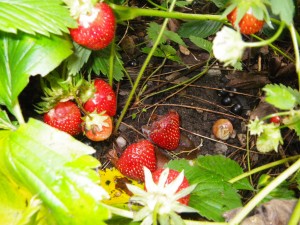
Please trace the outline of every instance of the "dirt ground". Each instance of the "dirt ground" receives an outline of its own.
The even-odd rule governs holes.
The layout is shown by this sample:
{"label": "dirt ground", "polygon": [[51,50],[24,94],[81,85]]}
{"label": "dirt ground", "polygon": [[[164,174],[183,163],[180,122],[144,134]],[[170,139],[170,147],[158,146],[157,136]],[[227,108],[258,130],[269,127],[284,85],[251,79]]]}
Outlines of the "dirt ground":
{"label": "dirt ground", "polygon": [[[171,110],[175,110],[180,114],[182,140],[178,149],[172,152],[167,152],[163,150],[158,150],[170,159],[179,158],[193,159],[199,155],[210,155],[221,154],[237,161],[245,168],[247,153],[249,153],[252,167],[254,167],[297,152],[299,148],[298,140],[295,139],[292,133],[287,133],[285,145],[279,149],[280,154],[273,152],[264,155],[257,152],[255,148],[255,141],[254,137],[249,137],[247,150],[247,124],[250,117],[272,113],[274,109],[261,103],[263,96],[262,87],[269,83],[281,83],[292,86],[297,83],[293,65],[277,56],[268,48],[254,49],[245,53],[243,60],[244,71],[234,71],[228,68],[223,68],[218,62],[210,61],[210,69],[200,77],[199,75],[205,68],[205,63],[208,59],[208,54],[195,48],[191,43],[187,43],[189,47],[189,54],[184,54],[178,50],[178,54],[186,65],[181,65],[167,60],[165,65],[153,75],[149,77],[152,72],[161,65],[162,59],[154,58],[140,82],[147,85],[143,93],[133,103],[129,109],[117,133],[108,140],[100,143],[92,142],[82,136],[76,137],[81,141],[93,146],[97,151],[96,157],[101,161],[104,167],[111,165],[107,159],[106,155],[109,150],[116,149],[119,154],[130,144],[140,139],[146,138],[142,131],[144,126],[149,124],[154,116],[164,114]],[[128,40],[133,42],[133,49],[121,50],[123,60],[130,77],[134,81],[146,56],[139,51],[138,45],[145,37],[147,21],[139,19],[131,22],[132,31],[125,34]],[[42,119],[40,115],[36,114],[33,109],[33,105],[40,101],[39,82],[39,77],[32,77],[30,83],[20,96],[25,117],[33,117]],[[212,127],[215,121],[221,118],[231,120],[235,131],[231,138],[225,141],[217,140],[212,133]],[[114,120],[118,118],[132,87],[125,76],[122,81],[114,85],[118,98],[118,113]],[[154,93],[182,83],[198,76],[193,83],[186,85],[182,85],[169,91],[157,94]],[[224,98],[217,92],[227,87],[228,95],[232,95],[230,103],[224,104]],[[236,103],[243,108],[239,113],[233,113],[231,109]],[[288,40],[283,40],[280,44],[282,48],[288,49],[291,44]],[[120,35],[124,35],[125,26],[119,26]],[[126,140],[125,144],[119,144],[120,137]]]}

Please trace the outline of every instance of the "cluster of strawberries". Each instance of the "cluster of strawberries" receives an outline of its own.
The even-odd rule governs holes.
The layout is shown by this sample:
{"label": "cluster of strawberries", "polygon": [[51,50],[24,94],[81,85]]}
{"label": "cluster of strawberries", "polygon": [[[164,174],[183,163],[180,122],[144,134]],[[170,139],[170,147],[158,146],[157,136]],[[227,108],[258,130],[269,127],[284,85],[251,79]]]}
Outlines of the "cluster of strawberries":
{"label": "cluster of strawberries", "polygon": [[[171,151],[175,150],[179,145],[180,140],[179,115],[175,110],[170,110],[167,114],[158,116],[152,123],[149,127],[147,134],[149,140],[143,139],[136,142],[128,146],[123,152],[119,159],[115,163],[115,165],[120,172],[126,176],[139,181],[144,181],[144,174],[143,167],[147,167],[152,173],[153,179],[155,183],[157,183],[161,174],[164,169],[157,169],[157,161],[155,151],[155,145],[166,150]],[[171,182],[178,177],[179,172],[171,169],[167,180],[167,184]],[[185,177],[177,192],[189,186],[189,183]],[[190,197],[189,195],[188,195],[178,200],[183,204],[187,205]]]}
{"label": "cluster of strawberries", "polygon": [[[72,135],[77,135],[82,132],[90,139],[94,141],[101,141],[109,138],[112,132],[112,118],[116,113],[116,96],[111,86],[101,79],[95,79],[87,92],[89,96],[82,99],[82,105],[78,107],[78,102],[74,102],[70,100],[60,102],[53,108],[44,115],[44,122],[50,125],[66,132]],[[115,165],[121,173],[133,179],[144,181],[144,175],[143,166],[147,167],[153,174],[154,179],[158,180],[162,170],[157,170],[157,165],[155,151],[155,145],[169,151],[175,150],[178,146],[180,141],[179,116],[176,111],[172,110],[165,115],[161,116],[151,124],[148,136],[148,140],[141,140],[128,146],[116,162]],[[88,11],[78,16],[78,27],[70,30],[70,34],[73,41],[84,47],[94,50],[99,50],[109,46],[115,35],[115,17],[111,8],[105,3],[101,2],[96,4]],[[257,32],[262,28],[264,21],[258,20],[248,11],[239,22],[239,29],[242,34],[251,34]],[[235,28],[236,26],[237,10],[235,9],[226,16]],[[171,170],[168,180],[169,183],[176,178],[179,172]],[[182,185],[181,189],[189,185],[186,178]],[[185,200],[181,200],[183,204],[187,204],[190,196],[186,196]],[[82,118],[82,111],[85,115]]]}
{"label": "cluster of strawberries", "polygon": [[[98,78],[89,83],[85,83],[84,90],[80,97],[79,101],[75,102],[71,100],[59,101],[56,105],[43,115],[43,121],[51,126],[68,133],[73,136],[78,135],[83,132],[91,141],[102,141],[110,137],[113,127],[112,117],[116,114],[116,96],[111,86],[103,80]],[[81,115],[83,111],[84,116]]]}

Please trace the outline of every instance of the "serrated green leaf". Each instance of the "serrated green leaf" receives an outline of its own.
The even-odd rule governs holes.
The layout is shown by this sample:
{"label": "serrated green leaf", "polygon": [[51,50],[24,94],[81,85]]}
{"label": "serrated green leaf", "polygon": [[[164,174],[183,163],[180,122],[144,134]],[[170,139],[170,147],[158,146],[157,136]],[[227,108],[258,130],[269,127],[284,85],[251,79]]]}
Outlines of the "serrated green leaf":
{"label": "serrated green leaf", "polygon": [[[200,158],[194,161],[180,160],[176,160],[170,161],[167,165],[167,167],[180,171],[184,170],[184,174],[191,184],[197,183],[198,184],[195,190],[191,194],[189,205],[190,206],[198,210],[202,216],[215,221],[222,221],[224,220],[222,216],[224,212],[241,206],[241,201],[236,189],[231,184],[226,181],[223,176],[213,171],[214,168],[207,169],[206,167],[208,163],[203,162],[203,167],[197,163]],[[224,172],[224,167],[228,165],[220,165]],[[208,159],[208,161],[214,161],[212,157],[212,160]],[[240,185],[244,187],[246,185]]]}
{"label": "serrated green leaf", "polygon": [[219,8],[222,8],[226,6],[229,1],[230,0],[209,0],[212,2]]}
{"label": "serrated green leaf", "polygon": [[182,25],[178,31],[178,33],[181,37],[185,38],[189,38],[190,36],[194,36],[198,37],[205,38],[211,35],[217,33],[215,32],[219,31],[223,24],[223,23],[216,21],[212,21],[209,20],[205,21],[193,21],[187,22],[183,24]]}
{"label": "serrated green leaf", "polygon": [[[165,43],[166,43],[167,40],[170,40],[176,43],[185,47],[187,47],[185,43],[183,41],[181,37],[176,33],[172,31],[166,30],[164,30],[162,38],[160,40],[160,44]],[[151,22],[149,25],[148,30],[147,28],[147,33],[149,37],[152,41],[152,42],[156,41],[157,37],[160,32],[161,28],[162,29],[161,25],[158,24],[154,22]]]}
{"label": "serrated green leaf", "polygon": [[[280,185],[275,188],[264,198],[262,202],[267,202],[273,199],[291,199],[295,198],[295,192],[288,187],[290,187],[290,183],[287,181],[283,181]],[[257,188],[259,192],[259,190],[261,190],[274,180],[274,178],[269,175],[265,174],[262,174],[259,179]]]}
{"label": "serrated green leaf", "polygon": [[279,15],[281,20],[285,22],[288,26],[289,25],[293,22],[293,18],[295,11],[295,6],[293,0],[285,0],[284,2],[280,0],[270,0],[270,4],[272,11],[275,15]]}
{"label": "serrated green leaf", "polygon": [[281,135],[280,128],[276,125],[273,123],[271,123],[263,125],[263,132],[259,135],[257,139],[256,146],[259,152],[266,153],[271,151],[274,150],[275,150],[277,153],[279,144],[283,144],[283,140]]}
{"label": "serrated green leaf", "polygon": [[29,82],[29,76],[39,74],[43,76],[47,75],[51,71],[55,68],[66,58],[72,53],[72,45],[70,41],[60,36],[53,35],[50,37],[39,35],[34,36],[21,33],[16,34],[18,35],[0,32],[0,80],[1,78],[0,87],[0,104],[6,105],[9,111],[13,113],[12,110],[17,101],[17,97]]}
{"label": "serrated green leaf", "polygon": [[[157,57],[166,58],[179,63],[183,63],[182,62],[179,56],[176,54],[177,52],[172,46],[168,45],[160,45],[160,47],[156,48],[153,54],[153,56]],[[151,50],[151,48],[147,47],[145,47],[141,49],[142,52],[148,54]]]}
{"label": "serrated green leaf", "polygon": [[[215,155],[217,156],[210,156],[198,157],[197,162],[198,166],[207,170],[215,173],[223,177],[224,180],[228,181],[235,177],[239,176],[239,175],[243,174],[243,170],[242,169],[236,161],[230,159],[220,155]],[[253,190],[253,188],[249,182],[248,179],[245,178],[241,180],[234,183],[233,182],[233,186],[237,189],[248,190]],[[226,168],[226,170],[223,169]]]}
{"label": "serrated green leaf", "polygon": [[242,205],[240,198],[236,191],[230,184],[220,181],[206,180],[204,183],[200,182],[195,189],[191,194],[189,205],[190,206],[198,210],[199,210],[200,214],[211,220],[220,222],[224,221],[223,214],[225,212],[238,207],[241,207]]}
{"label": "serrated green leaf", "polygon": [[0,0],[0,30],[7,32],[15,33],[19,30],[29,34],[33,34],[37,33],[49,36],[49,32],[50,33],[61,35],[63,31],[64,32],[68,33],[68,27],[76,27],[77,25],[76,21],[72,19],[68,10],[63,4],[64,3],[60,0],[43,1],[37,0]]}
{"label": "serrated green leaf", "polygon": [[91,50],[83,47],[79,45],[74,42],[74,52],[67,60],[67,67],[70,75],[76,75],[81,70],[85,63],[87,63],[88,60],[92,52]]}
{"label": "serrated green leaf", "polygon": [[200,37],[192,36],[191,35],[190,39],[192,42],[200,48],[204,49],[205,50],[209,53],[212,53],[212,42],[209,41]]}
{"label": "serrated green leaf", "polygon": [[289,128],[295,130],[296,133],[299,138],[300,136],[300,112],[298,111],[294,111],[296,112],[293,112],[292,116],[286,117],[283,119],[283,123]]}
{"label": "serrated green leaf", "polygon": [[7,111],[5,111],[0,108],[0,129],[15,129],[15,127],[13,123],[11,121],[6,112]]}
{"label": "serrated green leaf", "polygon": [[296,177],[296,181],[298,186],[298,190],[300,190],[300,171],[298,170]]}
{"label": "serrated green leaf", "polygon": [[[107,48],[97,51],[92,52],[92,68],[93,72],[99,75],[101,73],[107,76],[109,72],[109,58],[111,53],[110,51],[110,47],[107,47]],[[115,58],[114,59],[114,69],[113,76],[116,81],[118,81],[122,80],[124,75],[123,70],[123,62],[120,55],[116,50],[113,54]]]}
{"label": "serrated green leaf", "polygon": [[292,109],[296,106],[297,102],[297,96],[294,95],[294,91],[289,87],[287,87],[281,84],[280,85],[276,84],[267,84],[262,90],[266,92],[266,99],[265,97],[266,102],[267,102],[282,110],[288,110]]}
{"label": "serrated green leaf", "polygon": [[[22,124],[18,130],[11,133],[2,147],[0,161],[4,161],[6,166],[10,172],[12,178],[21,185],[25,187],[34,195],[41,199],[43,205],[47,207],[58,224],[63,225],[67,224],[78,225],[86,224],[89,225],[100,225],[105,224],[104,220],[108,219],[110,215],[109,211],[99,202],[104,198],[109,196],[99,184],[99,177],[96,171],[92,170],[95,166],[95,160],[87,160],[88,154],[94,153],[94,149],[78,141],[71,136],[34,119],[30,119],[27,124]],[[79,161],[83,164],[78,166]]]}
{"label": "serrated green leaf", "polygon": [[0,200],[1,198],[0,205],[0,225],[17,225],[26,224],[30,221],[32,216],[40,209],[40,201],[33,198],[31,193],[27,190],[19,186],[11,180],[9,180],[0,170]]}
{"label": "serrated green leaf", "polygon": [[186,1],[176,1],[176,5],[180,7],[184,7],[190,4],[190,2]]}

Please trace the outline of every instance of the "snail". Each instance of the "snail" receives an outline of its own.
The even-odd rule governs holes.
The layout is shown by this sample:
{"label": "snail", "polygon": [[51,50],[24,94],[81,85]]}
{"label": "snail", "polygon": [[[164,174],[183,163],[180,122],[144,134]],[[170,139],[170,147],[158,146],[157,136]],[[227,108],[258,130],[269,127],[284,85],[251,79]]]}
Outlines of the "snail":
{"label": "snail", "polygon": [[212,131],[214,135],[217,139],[223,140],[227,140],[232,135],[234,130],[233,131],[233,126],[231,122],[227,119],[219,119],[213,124]]}

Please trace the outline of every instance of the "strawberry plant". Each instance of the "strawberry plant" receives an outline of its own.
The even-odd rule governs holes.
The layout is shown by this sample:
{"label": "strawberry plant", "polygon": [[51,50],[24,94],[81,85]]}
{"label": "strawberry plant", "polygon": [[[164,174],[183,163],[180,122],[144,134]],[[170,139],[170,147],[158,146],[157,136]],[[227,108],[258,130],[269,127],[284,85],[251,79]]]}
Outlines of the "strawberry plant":
{"label": "strawberry plant", "polygon": [[[173,111],[153,122],[149,139],[128,144],[115,165],[126,181],[126,176],[140,181],[126,184],[129,204],[122,202],[121,206],[109,200],[113,194],[103,187],[105,175],[96,172],[102,165],[93,155],[97,150],[72,136],[82,132],[93,141],[106,141],[111,146],[130,107],[145,103],[145,112],[148,108],[145,100],[158,94],[183,90],[205,74],[218,61],[222,66],[242,70],[245,50],[266,46],[294,63],[300,88],[300,74],[299,33],[293,21],[296,7],[294,1],[264,0],[216,0],[206,1],[213,4],[214,13],[200,14],[184,11],[198,2],[169,1],[149,2],[148,8],[129,6],[128,1],[64,0],[41,1],[31,0],[0,1],[0,166],[0,182],[2,189],[0,193],[0,224],[94,224],[116,224],[121,217],[122,224],[201,224],[203,222],[185,218],[187,214],[223,224],[239,224],[261,202],[271,198],[275,192],[285,192],[287,197],[294,196],[288,189],[289,182],[299,187],[300,181],[299,171],[300,165],[299,155],[286,158],[252,169],[248,162],[239,164],[233,160],[222,156],[198,156],[191,160],[174,158],[155,174],[158,156],[154,148],[158,147],[175,152],[180,145],[180,133],[179,114]],[[256,150],[263,153],[277,152],[284,143],[282,131],[286,129],[292,130],[299,138],[300,104],[299,90],[280,84],[268,84],[262,89],[266,102],[277,108],[278,112],[251,120],[248,124],[249,134],[254,136]],[[188,67],[178,55],[177,48],[188,53],[191,42],[197,48],[204,50],[208,57],[201,65],[201,71],[185,80],[154,92],[149,92],[148,82],[168,60]],[[118,25],[124,25],[134,19],[144,17],[161,19],[156,22],[150,21],[146,30],[147,42],[140,51],[145,57],[134,80],[124,67],[119,44],[123,38],[118,33]],[[24,117],[20,96],[33,77],[39,77],[45,95],[40,97],[44,103],[36,105],[36,110],[44,113],[45,123],[40,116]],[[255,186],[247,177],[276,166],[291,163],[273,179]],[[122,78],[130,82],[130,89],[117,110],[117,88],[122,88]],[[284,34],[288,34],[293,48],[287,53],[273,44]],[[162,64],[149,74],[146,70],[154,57],[162,59]],[[299,222],[299,202],[290,217],[290,225]],[[240,211],[226,222],[223,216],[224,212],[240,207]],[[167,28],[172,18],[183,21],[178,30]],[[71,105],[75,111],[59,113],[61,105]],[[250,200],[244,201],[241,190],[251,192]],[[262,35],[267,29],[274,29],[271,35]],[[279,124],[274,120],[277,116],[281,119]],[[190,184],[182,188],[182,182]],[[113,130],[113,115],[116,120]],[[182,116],[181,121],[190,119]],[[248,159],[251,152],[247,147]],[[180,201],[185,198],[190,200]]]}

